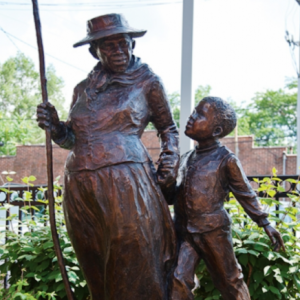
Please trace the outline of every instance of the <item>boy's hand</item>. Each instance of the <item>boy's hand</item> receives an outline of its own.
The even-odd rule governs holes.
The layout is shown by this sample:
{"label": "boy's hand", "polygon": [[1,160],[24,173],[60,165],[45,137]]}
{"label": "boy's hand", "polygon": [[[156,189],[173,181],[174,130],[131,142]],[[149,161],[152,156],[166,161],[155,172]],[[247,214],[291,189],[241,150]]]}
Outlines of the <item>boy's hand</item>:
{"label": "boy's hand", "polygon": [[155,163],[159,165],[158,168],[157,172],[158,182],[161,186],[166,187],[167,187],[174,183],[176,180],[179,164],[179,155],[175,153],[171,152],[163,152],[160,156],[159,160]]}
{"label": "boy's hand", "polygon": [[269,225],[263,227],[266,233],[270,239],[274,247],[273,248],[274,251],[279,252],[279,251],[281,248],[284,252],[285,250],[285,248],[284,243],[281,236],[279,232],[271,226]]}

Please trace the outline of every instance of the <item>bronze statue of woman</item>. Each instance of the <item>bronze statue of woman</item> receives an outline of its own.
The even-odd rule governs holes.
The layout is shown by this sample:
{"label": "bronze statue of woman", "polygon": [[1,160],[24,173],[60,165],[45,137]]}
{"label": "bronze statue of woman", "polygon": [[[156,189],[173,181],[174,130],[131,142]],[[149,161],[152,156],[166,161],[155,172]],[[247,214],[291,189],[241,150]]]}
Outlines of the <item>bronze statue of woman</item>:
{"label": "bronze statue of woman", "polygon": [[[65,167],[64,192],[64,200],[63,204],[68,232],[93,300],[166,300],[168,292],[168,278],[171,274],[176,254],[176,241],[172,222],[167,204],[160,190],[175,182],[178,165],[179,156],[178,145],[178,132],[172,116],[166,95],[160,79],[153,73],[149,67],[132,54],[135,44],[134,38],[142,37],[147,31],[137,30],[130,27],[122,15],[110,14],[88,20],[88,36],[73,46],[89,44],[91,55],[100,60],[86,78],[76,86],[67,122],[60,121],[52,104],[40,104],[37,109],[38,123],[41,128],[51,127],[52,140],[61,147],[70,150]],[[148,122],[153,122],[161,141],[161,153],[157,173],[146,149],[140,139]]]}

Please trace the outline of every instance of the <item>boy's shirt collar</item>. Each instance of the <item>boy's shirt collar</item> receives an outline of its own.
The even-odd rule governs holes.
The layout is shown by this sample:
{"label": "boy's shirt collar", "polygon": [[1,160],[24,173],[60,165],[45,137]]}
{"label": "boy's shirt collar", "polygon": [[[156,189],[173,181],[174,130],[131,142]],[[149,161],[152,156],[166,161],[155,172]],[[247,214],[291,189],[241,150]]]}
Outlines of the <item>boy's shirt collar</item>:
{"label": "boy's shirt collar", "polygon": [[205,148],[198,148],[198,146],[195,147],[195,149],[196,153],[200,153],[198,154],[210,151],[215,149],[221,146],[221,144],[218,140],[216,143],[216,144],[213,145]]}

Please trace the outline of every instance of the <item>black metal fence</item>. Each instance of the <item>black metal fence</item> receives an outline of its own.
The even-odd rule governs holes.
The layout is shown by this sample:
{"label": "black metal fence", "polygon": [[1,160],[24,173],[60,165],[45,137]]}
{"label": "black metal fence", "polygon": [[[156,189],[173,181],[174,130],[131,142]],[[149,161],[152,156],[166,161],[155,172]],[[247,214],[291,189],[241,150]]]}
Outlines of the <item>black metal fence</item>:
{"label": "black metal fence", "polygon": [[[10,193],[5,192],[0,190],[0,207],[6,205],[4,204],[9,204],[20,208],[26,205],[24,202],[19,200],[25,192],[30,192],[32,195],[32,200],[30,201],[30,205],[35,206],[41,206],[46,207],[46,204],[42,203],[37,200],[47,199],[47,191],[44,192],[39,189],[42,188],[46,188],[46,185],[35,186],[17,185],[8,185],[0,187],[10,191]],[[281,185],[286,191],[277,191],[273,198],[279,201],[281,199],[289,199],[288,194],[292,192],[292,191],[296,191],[300,193],[299,186],[297,186],[297,183],[292,183],[285,180],[290,179],[294,179],[295,181],[299,180],[299,175],[280,175],[276,177],[282,181],[273,180],[273,185],[276,186]],[[270,178],[270,176],[248,176],[247,178],[254,187],[254,188],[258,188],[259,184],[253,180],[257,179],[260,181],[267,177]],[[18,215],[19,221],[21,221],[24,215],[20,209],[19,210]],[[261,191],[257,193],[259,197],[265,197],[265,192]],[[6,219],[10,216],[9,210],[6,210]],[[31,208],[31,215],[35,215],[35,210]],[[5,220],[7,226],[9,226],[9,220]],[[22,233],[22,227],[20,231]]]}
{"label": "black metal fence", "polygon": [[[38,201],[47,199],[47,192],[41,191],[40,188],[46,188],[46,185],[37,186],[8,185],[0,187],[6,189],[1,191],[0,192],[0,207],[9,204],[16,207],[19,207],[18,216],[19,221],[23,221],[24,214],[20,208],[26,206],[28,210],[28,205],[25,201],[20,201],[24,193],[30,192],[32,196],[29,207],[29,210],[31,210],[31,214],[34,218],[35,213],[35,209],[30,209],[30,206],[34,206],[41,207],[46,209],[46,204]],[[299,187],[296,182],[290,182],[285,180],[289,179],[293,179],[296,181],[300,180],[298,175],[281,175],[276,177],[282,181],[273,180],[273,185],[276,186],[281,185],[284,189],[284,191],[276,191],[276,194],[272,197],[278,201],[281,199],[288,200],[289,196],[287,195],[294,191],[300,192]],[[260,181],[267,177],[270,178],[270,176],[247,176],[248,179],[254,188],[258,188],[260,184],[253,179],[257,179]],[[5,224],[5,229],[9,228],[11,221],[7,219],[10,217],[10,209],[5,210],[6,217]],[[265,192],[261,191],[257,193],[259,197],[266,197]],[[18,233],[22,235],[22,228],[19,224]],[[7,284],[5,277],[4,288]],[[276,210],[279,211],[279,205],[277,205]],[[5,242],[7,241],[7,237],[5,235]],[[4,190],[9,190],[9,193]],[[45,222],[44,224],[46,227],[47,225]]]}
{"label": "black metal fence", "polygon": [[[278,187],[279,185],[285,189],[285,191],[277,191],[273,198],[279,201],[281,197],[282,198],[288,198],[288,194],[291,194],[292,191],[296,191],[300,194],[299,185],[296,184],[298,183],[292,183],[288,181],[285,180],[289,179],[293,179],[296,181],[300,180],[299,179],[299,175],[278,175],[276,178],[280,179],[281,181],[274,180],[272,181],[274,186]],[[259,175],[261,176],[247,176],[248,180],[255,185],[254,188],[258,188],[258,184],[253,180],[255,179],[259,179],[257,180],[261,181],[265,178],[272,178],[269,176],[265,176]],[[259,197],[265,197],[265,192],[261,191],[257,193]]]}

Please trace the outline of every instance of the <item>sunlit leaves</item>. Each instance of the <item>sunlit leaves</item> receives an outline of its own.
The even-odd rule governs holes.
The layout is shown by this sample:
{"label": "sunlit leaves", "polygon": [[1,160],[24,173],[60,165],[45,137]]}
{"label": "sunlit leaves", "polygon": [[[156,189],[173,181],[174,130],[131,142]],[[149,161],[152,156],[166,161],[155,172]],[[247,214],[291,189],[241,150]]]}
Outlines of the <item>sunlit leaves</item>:
{"label": "sunlit leaves", "polygon": [[[49,224],[49,210],[42,212],[40,207],[31,205],[32,199],[32,194],[28,191],[22,195],[24,204],[21,209],[25,215],[22,222],[18,225],[26,229],[23,235],[19,235],[15,232],[11,230],[6,231],[7,240],[6,244],[0,246],[0,281],[10,271],[9,290],[0,289],[0,299],[7,300],[14,299],[18,300],[22,299],[31,300],[54,299],[52,300],[66,299],[65,291],[60,271],[54,249],[50,227],[43,224]],[[61,201],[61,197],[56,197],[57,203],[55,207],[60,209],[56,210],[57,227],[60,240],[60,244],[63,251],[69,278],[78,300],[86,300],[88,296],[87,285],[79,268],[77,260],[65,227],[63,214],[60,205]],[[35,179],[35,176],[23,177],[23,182],[30,186]],[[19,217],[15,214],[11,214],[8,220],[12,220],[17,221]],[[13,205],[5,204],[2,209],[10,209]],[[48,200],[40,199],[40,204],[47,204]],[[39,191],[42,195],[46,189],[40,187]],[[56,193],[61,188],[56,182]],[[35,217],[32,216],[32,211],[36,212]],[[0,232],[3,238],[4,232]]]}
{"label": "sunlit leaves", "polygon": [[[225,203],[225,208],[229,210],[232,221],[232,237],[235,254],[239,262],[243,269],[244,279],[249,285],[249,289],[252,300],[272,300],[277,299],[290,300],[299,298],[300,284],[300,243],[299,239],[300,227],[300,212],[299,207],[300,200],[298,192],[294,190],[289,194],[290,200],[283,206],[281,202],[272,198],[276,192],[282,191],[281,180],[276,177],[276,170],[274,169],[272,178],[254,179],[254,181],[260,184],[259,191],[264,193],[265,198],[259,198],[264,207],[265,211],[270,212],[269,220],[277,223],[277,230],[279,230],[285,243],[286,251],[278,253],[273,251],[271,243],[268,237],[262,228],[260,228],[249,218],[244,217],[245,213],[241,206],[234,198],[231,193],[229,201]],[[196,291],[195,299],[222,299],[215,288],[211,287],[212,281],[202,260],[196,271],[201,285]],[[290,179],[289,182],[298,184],[298,180]],[[289,216],[289,222],[286,221]]]}

